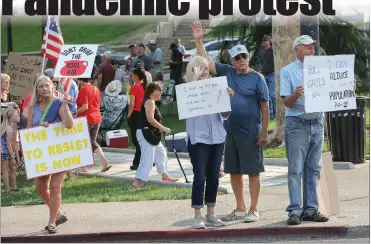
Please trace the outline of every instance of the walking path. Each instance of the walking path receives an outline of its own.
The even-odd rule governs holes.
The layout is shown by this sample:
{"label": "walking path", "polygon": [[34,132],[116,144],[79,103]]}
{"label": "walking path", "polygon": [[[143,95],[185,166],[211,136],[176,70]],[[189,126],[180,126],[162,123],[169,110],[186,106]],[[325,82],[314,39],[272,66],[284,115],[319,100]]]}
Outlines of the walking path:
{"label": "walking path", "polygon": [[[96,166],[90,166],[88,170],[88,174],[82,174],[85,175],[107,176],[129,180],[134,180],[136,171],[130,170],[134,154],[111,152],[105,152],[106,157],[112,165],[112,167],[109,171],[102,173],[101,171],[102,167],[99,159],[95,156]],[[287,166],[265,165],[265,172],[261,174],[262,183],[262,187],[286,184],[287,180]],[[171,177],[175,177],[180,179],[178,183],[174,183],[177,185],[185,183],[185,179],[178,162],[176,158],[172,157],[168,157],[168,171]],[[192,167],[189,158],[181,157],[180,161],[187,177],[190,182],[193,180],[193,174]],[[230,184],[230,178],[228,174],[220,179],[220,188],[219,190],[230,194],[232,191]],[[161,175],[157,173],[156,167],[153,167],[149,179],[151,183],[157,183],[161,182]],[[248,181],[245,186],[248,190]]]}
{"label": "walking path", "polygon": [[[180,237],[182,233],[187,233],[191,228],[193,213],[190,200],[170,200],[166,201],[156,201],[115,203],[117,202],[68,204],[63,205],[63,209],[70,220],[59,227],[60,234],[51,238],[68,238],[68,235],[75,233],[75,238],[82,238],[81,233],[85,233],[85,237],[92,235],[104,237],[104,232],[110,231],[110,237],[115,233],[119,237],[119,233],[125,232],[126,239],[151,239],[155,234],[144,234],[156,231],[163,231],[156,234],[165,236],[169,231],[174,230],[173,235]],[[259,208],[262,218],[260,222],[247,224],[239,222],[229,223],[225,228],[210,228],[202,232],[191,232],[197,235],[207,236],[214,230],[218,233],[228,236],[232,233],[237,234],[279,235],[283,233],[290,234],[315,235],[321,232],[331,234],[331,232],[325,232],[337,225],[345,228],[352,227],[369,226],[369,163],[361,165],[357,165],[354,170],[336,171],[336,175],[339,193],[341,212],[338,216],[331,216],[329,223],[312,223],[306,222],[296,227],[287,227],[285,223],[287,216],[285,210],[288,203],[287,185],[276,185],[262,188],[259,204]],[[1,229],[2,237],[12,235],[25,235],[27,239],[45,233],[41,230],[48,220],[48,210],[43,204],[34,206],[1,207]],[[233,194],[218,195],[216,213],[221,216],[228,213],[236,206]],[[249,207],[249,194],[245,193],[245,202]],[[227,230],[233,230],[233,232],[222,232]],[[302,232],[307,231],[310,226],[310,232]],[[57,239],[66,241],[70,239]],[[280,228],[281,232],[274,229]],[[45,236],[40,238],[50,238]]]}

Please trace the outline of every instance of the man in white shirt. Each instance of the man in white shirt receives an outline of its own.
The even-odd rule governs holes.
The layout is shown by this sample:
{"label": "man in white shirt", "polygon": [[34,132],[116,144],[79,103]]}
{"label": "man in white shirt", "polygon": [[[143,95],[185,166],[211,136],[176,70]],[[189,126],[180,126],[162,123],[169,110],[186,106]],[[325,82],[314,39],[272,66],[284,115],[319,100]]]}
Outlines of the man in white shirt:
{"label": "man in white shirt", "polygon": [[180,53],[181,52],[183,55],[184,56],[186,50],[184,46],[181,44],[181,40],[178,38],[174,40],[176,41],[175,42],[177,47]]}

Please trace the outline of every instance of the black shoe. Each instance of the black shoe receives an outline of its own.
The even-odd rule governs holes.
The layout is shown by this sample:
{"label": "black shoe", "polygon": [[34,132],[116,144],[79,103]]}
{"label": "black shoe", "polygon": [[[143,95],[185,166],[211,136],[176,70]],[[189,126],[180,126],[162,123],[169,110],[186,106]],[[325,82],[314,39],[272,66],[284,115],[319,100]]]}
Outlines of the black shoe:
{"label": "black shoe", "polygon": [[[67,222],[68,219],[67,218],[65,215],[63,215],[58,219],[56,221],[56,226],[63,224],[66,222]],[[49,227],[47,226],[45,226],[45,230],[49,230]]]}
{"label": "black shoe", "polygon": [[287,223],[289,225],[299,225],[301,222],[301,217],[298,215],[294,214],[292,215],[288,218]]}
{"label": "black shoe", "polygon": [[134,165],[130,166],[130,169],[133,170],[137,170],[138,168],[138,166]]}
{"label": "black shoe", "polygon": [[302,216],[304,221],[323,222],[326,222],[330,219],[318,211],[317,210],[311,215],[303,213]]}

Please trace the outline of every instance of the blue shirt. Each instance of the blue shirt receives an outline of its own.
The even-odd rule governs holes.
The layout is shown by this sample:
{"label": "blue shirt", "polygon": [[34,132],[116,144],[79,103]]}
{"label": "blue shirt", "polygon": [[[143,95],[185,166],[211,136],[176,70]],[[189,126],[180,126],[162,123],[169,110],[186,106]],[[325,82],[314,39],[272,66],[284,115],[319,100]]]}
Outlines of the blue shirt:
{"label": "blue shirt", "polygon": [[78,96],[78,87],[75,81],[73,79],[71,82],[71,85],[68,93],[73,97],[73,101],[67,105],[69,105],[69,108],[71,112],[76,112],[77,109],[76,100]]}
{"label": "blue shirt", "polygon": [[220,144],[225,142],[226,132],[223,126],[223,117],[219,114],[213,114],[207,115],[198,116],[186,119],[186,129],[187,135],[192,145],[199,143],[211,145],[214,144]]}
{"label": "blue shirt", "polygon": [[[47,114],[44,119],[44,122],[53,123],[62,121],[59,115],[59,110],[62,104],[62,102],[63,100],[59,98],[56,98],[51,105]],[[43,116],[44,110],[41,110],[40,105],[41,104],[36,103],[34,106],[34,111],[33,115],[32,124],[34,126],[39,126],[40,124],[41,117]]]}
{"label": "blue shirt", "polygon": [[[303,78],[303,64],[298,58],[294,61],[283,68],[280,72],[280,97],[284,97],[293,95],[297,87],[303,85],[302,76]],[[308,120],[315,119],[319,119],[325,115],[322,113],[305,113],[304,104],[304,97],[300,96],[299,98],[292,108],[285,107],[285,111],[286,117],[298,117],[302,119],[306,119]]]}
{"label": "blue shirt", "polygon": [[132,60],[131,65],[131,70],[133,70],[136,63],[141,62],[143,62],[144,63],[144,67],[147,71],[151,65],[152,67],[153,65],[153,63],[152,59],[148,56],[144,54],[145,55],[140,56],[137,56]]}
{"label": "blue shirt", "polygon": [[227,76],[228,86],[236,93],[231,100],[231,112],[228,119],[225,123],[225,127],[228,134],[235,136],[241,136],[248,139],[256,139],[261,133],[261,110],[260,101],[269,101],[269,91],[263,75],[251,69],[247,74],[238,74],[237,70],[233,66],[222,64],[215,64],[216,68],[217,76]]}

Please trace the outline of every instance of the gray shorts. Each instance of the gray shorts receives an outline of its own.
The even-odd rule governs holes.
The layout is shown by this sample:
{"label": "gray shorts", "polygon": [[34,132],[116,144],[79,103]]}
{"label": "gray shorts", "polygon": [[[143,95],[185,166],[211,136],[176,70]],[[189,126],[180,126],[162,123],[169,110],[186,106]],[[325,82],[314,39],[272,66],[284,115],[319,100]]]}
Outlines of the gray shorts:
{"label": "gray shorts", "polygon": [[241,137],[237,137],[229,134],[227,134],[226,138],[225,149],[224,168],[224,172],[230,174],[239,174],[250,175],[258,174],[265,171],[264,166],[264,156],[262,147],[257,145],[257,140],[246,139]]}

